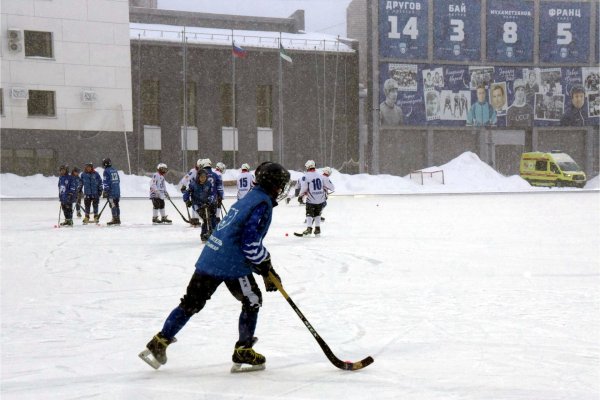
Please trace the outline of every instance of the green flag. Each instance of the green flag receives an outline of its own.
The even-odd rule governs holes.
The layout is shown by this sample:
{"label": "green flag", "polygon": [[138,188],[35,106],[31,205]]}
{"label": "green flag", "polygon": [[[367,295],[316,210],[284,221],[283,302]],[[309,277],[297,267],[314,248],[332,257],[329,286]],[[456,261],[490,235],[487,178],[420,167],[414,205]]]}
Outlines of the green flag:
{"label": "green flag", "polygon": [[292,63],[292,58],[288,55],[286,53],[284,48],[280,42],[280,55],[282,59],[288,62]]}

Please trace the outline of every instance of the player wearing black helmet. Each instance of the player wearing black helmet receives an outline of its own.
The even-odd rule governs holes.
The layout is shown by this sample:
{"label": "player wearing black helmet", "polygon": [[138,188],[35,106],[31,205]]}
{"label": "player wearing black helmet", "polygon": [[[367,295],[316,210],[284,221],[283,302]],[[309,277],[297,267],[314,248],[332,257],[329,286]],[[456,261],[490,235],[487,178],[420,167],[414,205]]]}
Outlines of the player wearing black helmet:
{"label": "player wearing black helmet", "polygon": [[244,197],[232,205],[229,211],[210,236],[195,265],[195,271],[180,303],[168,316],[161,331],[154,336],[140,356],[145,361],[153,367],[158,368],[167,362],[166,347],[175,341],[175,336],[193,315],[201,310],[223,281],[234,297],[241,302],[241,313],[239,319],[239,337],[234,346],[232,372],[265,369],[265,357],[252,348],[255,341],[254,333],[262,300],[262,294],[254,278],[253,273],[262,274],[266,291],[277,291],[276,286],[268,277],[270,272],[277,276],[271,264],[270,255],[263,243],[271,222],[273,207],[277,206],[277,199],[284,195],[291,175],[283,166],[271,162],[261,164],[256,171],[257,185]]}
{"label": "player wearing black helmet", "polygon": [[102,164],[105,169],[103,175],[103,197],[108,199],[109,205],[111,209],[112,220],[107,223],[108,226],[121,225],[120,216],[120,209],[119,205],[120,195],[120,178],[118,172],[112,165],[110,158],[104,158]]}

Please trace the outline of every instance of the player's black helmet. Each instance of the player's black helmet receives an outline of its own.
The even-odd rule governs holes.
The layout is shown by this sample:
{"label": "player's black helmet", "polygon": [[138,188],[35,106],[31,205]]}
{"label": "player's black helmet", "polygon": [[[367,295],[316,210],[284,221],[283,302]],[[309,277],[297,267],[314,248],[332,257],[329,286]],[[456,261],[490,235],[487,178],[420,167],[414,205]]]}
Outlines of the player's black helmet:
{"label": "player's black helmet", "polygon": [[256,174],[256,183],[260,186],[270,195],[275,199],[280,200],[286,196],[289,189],[290,179],[290,174],[281,164],[270,162],[264,162],[258,166],[255,172]]}
{"label": "player's black helmet", "polygon": [[102,162],[103,167],[106,168],[112,166],[112,163],[110,158],[104,158]]}

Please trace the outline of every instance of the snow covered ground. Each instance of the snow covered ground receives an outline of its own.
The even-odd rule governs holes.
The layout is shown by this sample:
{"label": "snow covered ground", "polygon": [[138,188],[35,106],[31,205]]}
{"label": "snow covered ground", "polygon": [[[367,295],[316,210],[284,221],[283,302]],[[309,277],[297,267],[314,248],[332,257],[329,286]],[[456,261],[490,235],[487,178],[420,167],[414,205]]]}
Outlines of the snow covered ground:
{"label": "snow covered ground", "polygon": [[[598,190],[556,189],[520,189],[520,178],[492,175],[486,166],[468,154],[461,156],[463,181],[446,166],[446,195],[380,195],[392,193],[405,194],[442,190],[442,186],[421,187],[399,177],[371,177],[378,185],[365,187],[367,176],[350,177],[335,173],[332,178],[339,192],[360,194],[330,197],[321,238],[296,238],[291,232],[303,230],[303,209],[295,201],[277,206],[266,242],[287,292],[340,359],[356,361],[371,354],[374,364],[358,372],[339,371],[329,363],[312,337],[281,295],[266,292],[257,330],[257,349],[267,357],[267,370],[248,374],[229,374],[230,358],[237,335],[238,304],[223,286],[178,335],[178,342],[168,347],[169,362],[156,372],[136,357],[182,296],[201,248],[198,229],[188,228],[167,202],[173,226],[151,226],[151,203],[145,199],[147,177],[127,177],[131,199],[122,200],[122,227],[85,226],[57,229],[58,200],[8,200],[47,194],[32,189],[31,180],[48,181],[48,197],[56,195],[56,178],[2,176],[0,209],[1,261],[1,399],[365,399],[598,399],[600,395],[600,215]],[[234,199],[225,200],[228,209]]]}

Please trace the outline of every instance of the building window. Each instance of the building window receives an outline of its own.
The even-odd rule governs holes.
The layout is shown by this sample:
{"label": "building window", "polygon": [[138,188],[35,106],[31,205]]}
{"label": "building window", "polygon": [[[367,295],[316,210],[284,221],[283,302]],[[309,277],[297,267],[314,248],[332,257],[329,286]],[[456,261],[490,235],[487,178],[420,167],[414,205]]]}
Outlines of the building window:
{"label": "building window", "polygon": [[258,85],[256,94],[257,112],[257,127],[272,127],[272,85]]}
{"label": "building window", "polygon": [[29,98],[27,102],[28,116],[47,116],[52,117],[56,116],[55,91],[29,90]]}
{"label": "building window", "polygon": [[[232,84],[222,84],[220,90],[220,102],[222,114],[222,126],[231,127],[237,126],[238,113],[234,112],[233,103],[233,99]],[[236,92],[236,110],[237,112],[237,107],[238,97]],[[235,124],[233,118],[234,114],[235,113]]]}
{"label": "building window", "polygon": [[52,33],[50,32],[28,31],[24,31],[25,51],[25,57],[34,57],[53,58]]}
{"label": "building window", "polygon": [[142,102],[142,121],[143,125],[160,126],[160,106],[159,102],[160,94],[160,82],[156,80],[146,80],[142,82],[141,96]]}
{"label": "building window", "polygon": [[[187,126],[196,126],[196,82],[187,82]],[[184,106],[183,89],[182,87],[180,98],[180,121],[182,121],[182,126],[184,119]]]}

